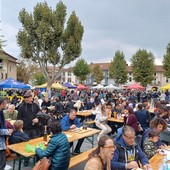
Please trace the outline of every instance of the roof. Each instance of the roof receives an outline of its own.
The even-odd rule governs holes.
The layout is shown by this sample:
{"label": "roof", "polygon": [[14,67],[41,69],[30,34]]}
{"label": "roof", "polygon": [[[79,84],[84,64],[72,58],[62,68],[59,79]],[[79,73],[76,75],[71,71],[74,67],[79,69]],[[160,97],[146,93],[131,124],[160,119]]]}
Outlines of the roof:
{"label": "roof", "polygon": [[16,63],[18,62],[16,60],[18,59],[9,54],[4,51],[1,52],[6,56],[7,61],[8,60]]}

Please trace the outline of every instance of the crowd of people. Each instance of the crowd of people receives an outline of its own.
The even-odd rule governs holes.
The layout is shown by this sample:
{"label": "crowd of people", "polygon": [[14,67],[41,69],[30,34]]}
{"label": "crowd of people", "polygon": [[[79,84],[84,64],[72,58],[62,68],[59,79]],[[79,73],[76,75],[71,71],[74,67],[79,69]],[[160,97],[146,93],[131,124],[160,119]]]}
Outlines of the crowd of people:
{"label": "crowd of people", "polygon": [[[168,144],[160,140],[160,133],[165,130],[170,122],[170,117],[169,92],[162,93],[158,92],[134,91],[122,91],[94,90],[69,90],[71,91],[64,90],[56,92],[52,91],[50,95],[50,99],[47,95],[43,95],[39,90],[31,90],[20,92],[23,98],[23,101],[15,95],[11,101],[6,98],[0,97],[0,161],[0,170],[3,170],[6,164],[6,141],[8,137],[9,144],[13,144],[43,136],[44,126],[48,126],[48,133],[53,133],[46,149],[44,150],[37,148],[36,153],[39,158],[45,157],[51,157],[52,159],[51,170],[56,169],[54,170],[60,169],[64,170],[68,169],[70,158],[70,149],[73,145],[73,143],[69,143],[67,137],[61,132],[80,128],[84,123],[84,119],[77,118],[77,111],[82,110],[91,110],[92,114],[89,118],[95,121],[96,128],[102,129],[97,137],[98,145],[96,149],[90,154],[84,170],[99,169],[97,170],[122,169],[132,169],[142,166],[147,169],[150,168],[149,161],[148,161],[154,154],[159,152],[163,149],[166,149]],[[84,138],[78,140],[77,144],[73,153],[75,155],[80,154],[84,139]],[[118,118],[123,118],[124,122],[123,124],[124,125],[106,121],[111,117]],[[152,115],[148,112],[151,105],[155,108]],[[134,139],[138,135],[142,136],[140,142]],[[24,166],[28,166],[29,159],[25,159]],[[10,124],[10,120],[16,120],[13,125]],[[10,95],[12,95],[14,91],[10,91]]]}

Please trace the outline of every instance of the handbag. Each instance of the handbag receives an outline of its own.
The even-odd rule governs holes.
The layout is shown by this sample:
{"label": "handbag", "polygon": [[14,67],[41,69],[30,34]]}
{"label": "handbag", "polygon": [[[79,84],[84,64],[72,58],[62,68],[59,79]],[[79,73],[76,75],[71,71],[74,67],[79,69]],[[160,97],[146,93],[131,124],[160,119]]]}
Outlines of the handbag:
{"label": "handbag", "polygon": [[138,131],[141,132],[143,131],[143,129],[140,123],[138,122],[137,121],[138,127]]}
{"label": "handbag", "polygon": [[48,170],[51,164],[51,159],[46,157],[44,157],[38,161],[35,165],[32,170]]}

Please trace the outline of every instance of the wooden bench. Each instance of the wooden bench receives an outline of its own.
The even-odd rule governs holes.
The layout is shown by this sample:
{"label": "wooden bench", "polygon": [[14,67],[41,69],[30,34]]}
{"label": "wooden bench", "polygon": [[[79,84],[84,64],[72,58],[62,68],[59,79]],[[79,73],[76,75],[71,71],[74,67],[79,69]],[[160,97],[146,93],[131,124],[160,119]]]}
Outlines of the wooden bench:
{"label": "wooden bench", "polygon": [[89,150],[77,155],[72,157],[70,160],[69,169],[75,166],[84,161],[88,159],[88,157],[89,153],[90,153],[97,148],[93,148]]}

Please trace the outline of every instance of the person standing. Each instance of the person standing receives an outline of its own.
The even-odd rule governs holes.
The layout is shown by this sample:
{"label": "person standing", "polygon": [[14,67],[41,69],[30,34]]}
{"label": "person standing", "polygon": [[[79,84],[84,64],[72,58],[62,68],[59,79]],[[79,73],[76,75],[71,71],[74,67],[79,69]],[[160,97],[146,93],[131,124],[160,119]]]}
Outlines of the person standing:
{"label": "person standing", "polygon": [[6,142],[6,137],[7,135],[11,135],[13,131],[13,129],[7,129],[5,123],[5,119],[3,111],[6,107],[7,103],[6,99],[2,97],[0,97],[0,170],[4,170],[4,169],[6,165],[6,145],[5,140]]}
{"label": "person standing", "polygon": [[[64,131],[73,130],[77,128],[80,128],[81,126],[81,125],[77,117],[76,118],[77,111],[75,109],[71,109],[70,113],[62,118],[61,122],[62,130]],[[79,139],[75,148],[74,153],[75,154],[79,154],[81,153],[80,150],[82,144],[84,140],[84,138],[80,139]],[[70,147],[72,147],[73,143],[72,141],[70,144]]]}
{"label": "person standing", "polygon": [[36,119],[36,115],[40,110],[40,109],[38,105],[32,101],[32,95],[31,91],[27,91],[24,95],[24,100],[22,104],[20,106],[18,112],[17,120],[23,120],[24,123],[23,127],[23,131],[28,135],[30,139],[33,139],[39,137],[41,133],[40,134],[40,130],[38,126],[37,127],[38,119],[37,117]]}

